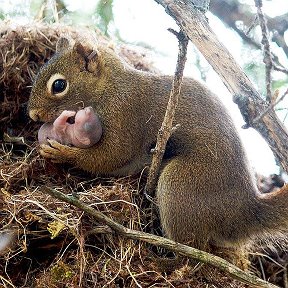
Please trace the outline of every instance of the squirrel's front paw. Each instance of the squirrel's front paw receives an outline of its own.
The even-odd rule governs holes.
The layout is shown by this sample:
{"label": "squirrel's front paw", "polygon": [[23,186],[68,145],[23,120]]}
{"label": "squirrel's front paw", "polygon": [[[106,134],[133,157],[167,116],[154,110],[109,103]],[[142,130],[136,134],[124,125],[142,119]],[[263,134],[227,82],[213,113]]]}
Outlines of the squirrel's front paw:
{"label": "squirrel's front paw", "polygon": [[65,145],[61,144],[58,142],[54,140],[47,139],[47,140],[49,144],[41,144],[40,147],[40,154],[44,157],[50,159],[52,162],[57,163],[72,163],[75,158],[76,153],[75,153],[78,148],[72,147]]}

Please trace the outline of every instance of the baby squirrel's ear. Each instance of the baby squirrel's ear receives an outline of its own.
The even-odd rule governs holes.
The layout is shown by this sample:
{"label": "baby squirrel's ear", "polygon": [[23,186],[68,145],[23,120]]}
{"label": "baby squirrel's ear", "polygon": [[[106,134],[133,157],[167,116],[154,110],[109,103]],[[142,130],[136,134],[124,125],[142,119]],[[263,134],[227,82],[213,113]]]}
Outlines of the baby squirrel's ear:
{"label": "baby squirrel's ear", "polygon": [[98,59],[99,53],[97,49],[90,44],[88,43],[83,43],[83,44],[77,41],[74,46],[73,49],[83,57],[86,63],[86,68],[89,72],[93,73],[97,72],[98,64]]}
{"label": "baby squirrel's ear", "polygon": [[68,50],[68,49],[73,47],[74,45],[73,40],[66,37],[60,37],[57,42],[56,45],[56,53],[60,53]]}

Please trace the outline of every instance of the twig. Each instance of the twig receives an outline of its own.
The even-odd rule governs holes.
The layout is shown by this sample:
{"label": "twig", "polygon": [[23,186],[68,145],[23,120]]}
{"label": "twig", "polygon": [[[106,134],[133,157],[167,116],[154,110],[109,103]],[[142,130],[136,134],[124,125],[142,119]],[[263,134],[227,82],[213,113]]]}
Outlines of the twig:
{"label": "twig", "polygon": [[[253,120],[251,124],[252,126],[258,122],[271,110],[280,102],[288,95],[288,88],[285,93],[276,101],[275,100],[278,98],[274,96],[277,94],[277,97],[279,92],[276,92],[279,90],[276,90],[275,94],[273,95],[271,104],[259,115]],[[274,102],[273,100],[274,99]]]}
{"label": "twig", "polygon": [[97,220],[107,225],[117,233],[125,237],[130,239],[143,241],[178,253],[185,256],[196,260],[213,266],[228,274],[232,277],[249,284],[258,287],[276,288],[276,286],[253,275],[246,273],[239,268],[233,265],[227,261],[219,257],[183,244],[181,244],[169,239],[140,231],[129,229],[111,219],[102,213],[85,204],[74,197],[68,196],[54,189],[43,186],[41,191],[72,205],[78,208]]}
{"label": "twig", "polygon": [[274,62],[273,64],[273,69],[277,71],[281,72],[288,75],[288,69],[277,66]]}
{"label": "twig", "polygon": [[272,57],[270,49],[270,44],[268,38],[268,33],[267,22],[262,10],[262,0],[255,0],[255,6],[257,7],[257,11],[259,22],[261,28],[262,34],[262,39],[261,43],[263,44],[264,50],[264,57],[263,62],[265,63],[266,73],[266,90],[267,96],[266,94],[266,99],[270,104],[271,102],[272,95],[271,88],[272,82],[271,71],[273,67]]}
{"label": "twig", "polygon": [[256,15],[252,23],[245,33],[248,37],[248,35],[257,25],[258,23],[258,18]]}
{"label": "twig", "polygon": [[[15,288],[15,287],[10,281],[6,279],[2,276],[0,274],[0,279],[3,284],[4,282],[3,287],[8,287]],[[10,286],[5,285],[7,284]]]}
{"label": "twig", "polygon": [[113,232],[113,230],[108,226],[98,226],[88,231],[85,236],[93,235],[98,234],[112,234]]}
{"label": "twig", "polygon": [[284,288],[288,288],[288,282],[287,278],[288,280],[287,273],[287,265],[283,271],[283,276]]}
{"label": "twig", "polygon": [[150,167],[146,185],[145,192],[148,197],[153,197],[153,196],[158,178],[160,167],[163,157],[165,150],[166,145],[168,140],[170,136],[174,131],[172,126],[176,108],[177,106],[180,93],[183,75],[186,59],[187,49],[188,43],[188,39],[186,35],[183,31],[177,32],[171,29],[168,30],[178,37],[179,45],[179,50],[175,73],[169,98],[163,122],[157,136],[156,146],[153,150],[153,155],[152,162]]}
{"label": "twig", "polygon": [[276,30],[276,32],[275,30],[272,37],[272,41],[276,43],[278,46],[282,48],[287,57],[288,57],[288,47],[285,40],[284,35],[284,31],[279,33],[280,32]]}

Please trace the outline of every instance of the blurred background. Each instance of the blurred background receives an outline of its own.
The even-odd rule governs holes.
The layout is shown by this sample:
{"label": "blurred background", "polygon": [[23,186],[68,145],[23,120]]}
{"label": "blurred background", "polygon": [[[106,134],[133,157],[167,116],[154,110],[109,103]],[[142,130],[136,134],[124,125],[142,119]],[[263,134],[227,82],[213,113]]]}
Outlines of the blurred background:
{"label": "blurred background", "polygon": [[[90,1],[84,0],[80,1],[40,0],[0,0],[0,20],[9,21],[14,25],[30,23],[34,21],[43,21],[49,23],[60,22],[76,26],[84,26],[99,29],[113,41],[129,44],[133,48],[148,56],[155,67],[165,74],[174,74],[178,50],[178,45],[176,37],[166,30],[169,28],[178,29],[172,18],[165,13],[164,9],[153,0],[108,0]],[[256,13],[255,5],[253,0],[210,0],[210,11],[207,15],[210,25],[221,41],[229,50],[248,76],[263,97],[265,99],[265,66],[263,62],[263,53],[261,49],[261,31],[255,17]],[[185,75],[205,82],[208,87],[220,97],[229,110],[234,119],[245,147],[252,166],[255,172],[265,175],[281,172],[267,144],[257,132],[252,129],[241,129],[244,122],[238,108],[232,101],[232,97],[217,75],[194,46],[190,42],[188,57],[185,70]],[[278,66],[284,68],[288,68],[288,1],[278,0],[263,0],[263,10],[267,17],[267,24],[270,31],[270,42],[274,60]],[[273,71],[273,93],[278,88],[280,97],[288,89],[288,74]],[[276,106],[277,113],[287,127],[288,122],[287,117],[288,99],[285,99]]]}

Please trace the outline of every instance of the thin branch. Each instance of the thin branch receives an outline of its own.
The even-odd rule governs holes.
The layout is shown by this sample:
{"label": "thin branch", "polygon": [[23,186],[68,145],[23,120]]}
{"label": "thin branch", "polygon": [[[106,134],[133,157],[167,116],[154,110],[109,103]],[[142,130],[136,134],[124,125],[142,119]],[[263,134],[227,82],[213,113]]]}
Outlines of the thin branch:
{"label": "thin branch", "polygon": [[248,36],[251,31],[258,25],[258,16],[255,16],[255,17],[252,23],[248,28],[245,34]]}
{"label": "thin branch", "polygon": [[85,212],[96,220],[101,222],[107,225],[117,233],[120,235],[130,239],[143,241],[178,253],[201,262],[211,265],[228,274],[232,277],[256,287],[276,288],[276,286],[248,273],[246,273],[239,268],[233,265],[227,261],[219,257],[183,244],[178,243],[172,240],[162,237],[139,231],[127,228],[108,217],[102,213],[85,204],[74,197],[68,196],[54,189],[46,187],[42,187],[43,192],[74,206]]}
{"label": "thin branch", "polygon": [[[288,94],[288,88],[285,93],[277,100],[276,99],[278,98],[279,90],[276,90],[275,94],[273,95],[271,104],[268,106],[266,110],[265,110],[252,121],[252,126],[254,125],[262,119],[270,110],[274,109],[274,107],[284,99]],[[274,96],[277,95],[276,97]],[[272,100],[275,99],[274,101]]]}
{"label": "thin branch", "polygon": [[178,37],[177,38],[179,43],[179,50],[175,73],[173,81],[169,99],[166,110],[163,122],[157,136],[156,146],[153,150],[153,155],[152,162],[150,167],[145,191],[147,196],[152,197],[154,193],[158,179],[161,164],[165,150],[166,145],[169,138],[174,131],[173,124],[174,117],[180,93],[186,59],[187,49],[188,43],[188,39],[185,33],[181,31],[178,33],[171,29],[168,30]]}
{"label": "thin branch", "polygon": [[287,57],[288,57],[288,47],[285,41],[284,35],[284,31],[283,33],[279,33],[281,32],[274,30],[276,31],[273,31],[272,41],[276,43],[280,48],[282,48]]}
{"label": "thin branch", "polygon": [[278,66],[274,63],[273,65],[273,69],[276,71],[278,71],[284,73],[288,75],[288,69],[284,68],[282,68]]}
{"label": "thin branch", "polygon": [[287,267],[283,270],[284,274],[283,272],[283,278],[284,288],[288,288],[288,278],[287,274],[288,276],[287,271]]}
{"label": "thin branch", "polygon": [[263,44],[264,52],[264,57],[263,62],[265,63],[266,73],[266,99],[270,104],[272,100],[272,90],[271,92],[272,81],[271,70],[273,69],[273,65],[271,53],[269,40],[268,38],[268,34],[269,34],[267,26],[267,22],[262,10],[262,0],[255,0],[255,6],[257,7],[257,11],[259,22],[261,28],[262,34],[262,39],[261,43]]}

